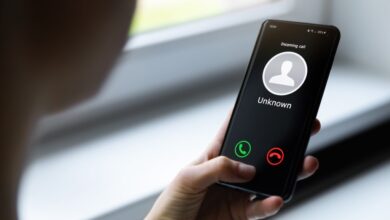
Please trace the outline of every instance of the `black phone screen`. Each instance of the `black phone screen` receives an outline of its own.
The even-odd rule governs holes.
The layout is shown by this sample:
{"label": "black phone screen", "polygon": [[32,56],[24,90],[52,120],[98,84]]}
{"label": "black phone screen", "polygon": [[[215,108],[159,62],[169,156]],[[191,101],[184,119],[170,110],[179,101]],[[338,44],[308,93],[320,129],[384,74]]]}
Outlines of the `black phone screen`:
{"label": "black phone screen", "polygon": [[297,175],[302,165],[303,156],[310,136],[310,130],[313,125],[332,64],[340,36],[337,28],[330,26],[272,20],[264,22],[255,46],[247,72],[236,103],[221,151],[221,155],[256,166],[256,176],[252,181],[242,184],[235,184],[221,183],[225,185],[261,195],[279,195],[286,199],[291,196]]}

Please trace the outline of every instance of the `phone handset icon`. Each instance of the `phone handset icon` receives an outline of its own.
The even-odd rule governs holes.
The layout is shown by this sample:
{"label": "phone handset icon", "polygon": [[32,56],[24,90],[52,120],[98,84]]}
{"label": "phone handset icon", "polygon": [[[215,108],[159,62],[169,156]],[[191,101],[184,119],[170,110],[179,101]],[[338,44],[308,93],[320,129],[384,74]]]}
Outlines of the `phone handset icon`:
{"label": "phone handset icon", "polygon": [[269,150],[268,151],[266,157],[267,163],[272,166],[276,166],[282,163],[284,159],[284,153],[282,149],[278,147],[274,147]]}
{"label": "phone handset icon", "polygon": [[234,151],[236,156],[240,158],[244,158],[248,156],[250,153],[252,148],[250,142],[249,142],[245,140],[241,140],[236,143]]}
{"label": "phone handset icon", "polygon": [[275,158],[279,160],[282,158],[281,154],[280,154],[276,152],[272,152],[269,156],[271,158]]}
{"label": "phone handset icon", "polygon": [[240,154],[244,155],[248,154],[246,153],[248,152],[243,149],[244,147],[245,146],[241,143],[238,148],[240,153]]}

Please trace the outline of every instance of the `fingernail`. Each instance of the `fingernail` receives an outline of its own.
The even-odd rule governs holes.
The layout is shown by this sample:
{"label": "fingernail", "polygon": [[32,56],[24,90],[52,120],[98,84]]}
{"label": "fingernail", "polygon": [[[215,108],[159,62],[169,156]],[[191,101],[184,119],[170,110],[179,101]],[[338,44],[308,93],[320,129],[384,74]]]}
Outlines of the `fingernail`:
{"label": "fingernail", "polygon": [[249,179],[253,177],[256,171],[256,168],[253,166],[241,163],[239,163],[238,169],[238,173],[240,176],[241,177],[245,179]]}
{"label": "fingernail", "polygon": [[283,199],[278,196],[275,196],[275,199],[277,199],[277,203],[276,201],[275,205],[272,210],[269,211],[269,213],[267,213],[267,216],[271,216],[274,215],[279,212],[283,205]]}
{"label": "fingernail", "polygon": [[276,215],[280,210],[282,206],[279,207],[272,210],[268,213],[266,215],[267,217]]}
{"label": "fingernail", "polygon": [[283,205],[283,203],[282,203],[275,209],[274,214],[275,214],[279,212]]}

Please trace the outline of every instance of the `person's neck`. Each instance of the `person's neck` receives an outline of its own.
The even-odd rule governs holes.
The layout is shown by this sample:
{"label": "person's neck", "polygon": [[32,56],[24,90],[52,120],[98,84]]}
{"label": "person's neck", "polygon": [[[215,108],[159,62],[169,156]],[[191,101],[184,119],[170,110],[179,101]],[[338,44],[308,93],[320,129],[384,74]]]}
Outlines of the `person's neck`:
{"label": "person's neck", "polygon": [[26,149],[30,136],[30,132],[38,118],[40,114],[34,99],[29,88],[18,87],[23,85],[23,83],[17,82],[3,82],[0,83],[1,92],[0,93],[0,136],[0,196],[1,200],[0,213],[0,219],[17,219],[17,195],[20,178],[23,170]]}

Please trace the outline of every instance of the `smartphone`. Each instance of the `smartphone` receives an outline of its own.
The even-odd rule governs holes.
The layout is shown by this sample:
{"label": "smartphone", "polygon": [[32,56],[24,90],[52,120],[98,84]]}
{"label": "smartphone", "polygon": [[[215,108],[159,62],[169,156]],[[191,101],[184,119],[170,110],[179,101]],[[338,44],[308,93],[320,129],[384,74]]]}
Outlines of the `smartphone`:
{"label": "smartphone", "polygon": [[291,199],[295,186],[298,173],[302,167],[305,152],[328,78],[340,38],[340,32],[336,27],[332,26],[276,20],[266,20],[263,24],[256,42],[246,74],[238,96],[220,153],[226,157],[252,165],[256,167],[256,176],[249,182],[240,184],[223,182],[219,184],[251,193],[260,196],[279,195],[287,202]]}

